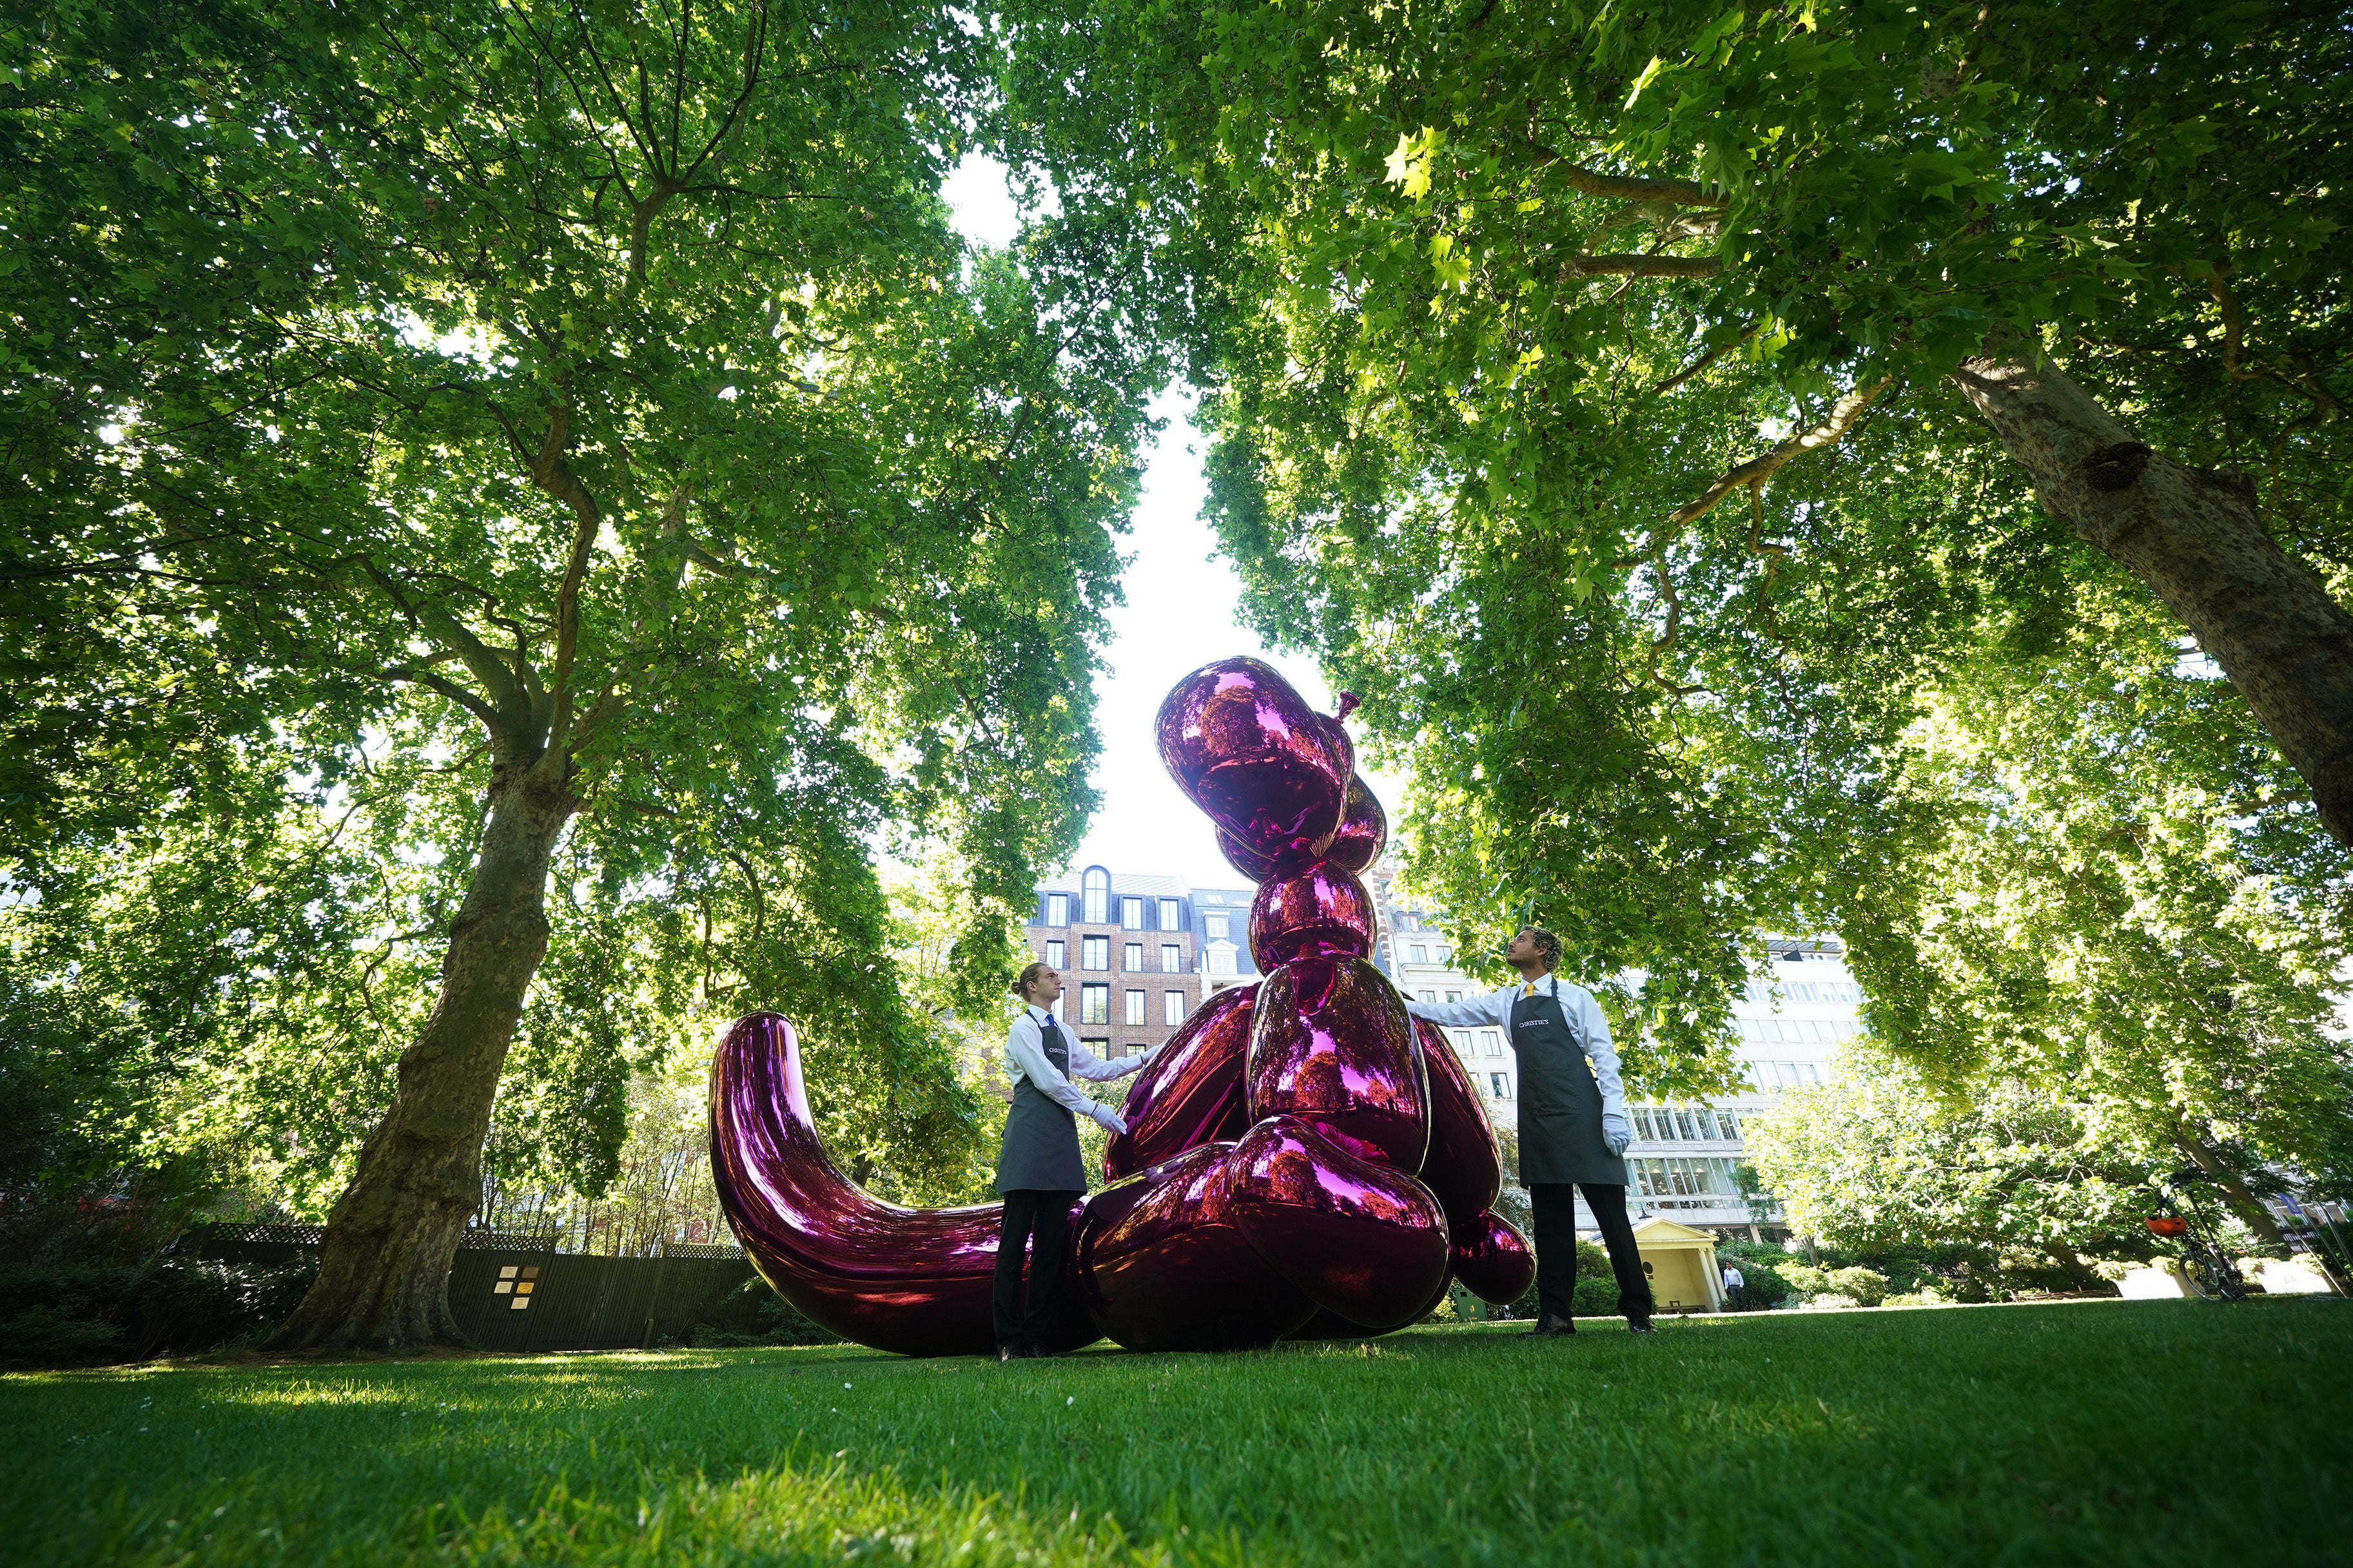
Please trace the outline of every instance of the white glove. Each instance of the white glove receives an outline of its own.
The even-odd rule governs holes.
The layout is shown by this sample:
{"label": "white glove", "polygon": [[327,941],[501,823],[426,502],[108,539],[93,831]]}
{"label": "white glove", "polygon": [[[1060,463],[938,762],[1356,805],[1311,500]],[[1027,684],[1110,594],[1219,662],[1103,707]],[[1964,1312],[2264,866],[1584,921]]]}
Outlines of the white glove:
{"label": "white glove", "polygon": [[1127,1131],[1127,1125],[1118,1112],[1105,1104],[1094,1103],[1090,1113],[1096,1123],[1110,1132],[1124,1134]]}
{"label": "white glove", "polygon": [[1621,1157],[1632,1141],[1632,1129],[1629,1121],[1621,1112],[1605,1112],[1602,1121],[1602,1129],[1605,1142],[1613,1157]]}

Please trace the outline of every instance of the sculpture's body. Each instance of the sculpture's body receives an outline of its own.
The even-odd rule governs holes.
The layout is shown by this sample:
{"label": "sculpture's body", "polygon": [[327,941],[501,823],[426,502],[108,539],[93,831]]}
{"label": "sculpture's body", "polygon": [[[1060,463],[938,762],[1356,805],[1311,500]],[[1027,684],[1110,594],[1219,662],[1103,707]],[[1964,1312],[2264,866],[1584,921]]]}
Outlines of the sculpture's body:
{"label": "sculpture's body", "polygon": [[[1054,1349],[1108,1337],[1137,1350],[1246,1348],[1282,1339],[1385,1332],[1420,1319],[1455,1279],[1491,1302],[1515,1299],[1533,1277],[1528,1243],[1491,1208],[1501,1185],[1495,1139],[1461,1069],[1436,1029],[1409,1020],[1401,995],[1371,963],[1373,901],[1356,876],[1378,857],[1386,817],[1353,769],[1353,747],[1338,719],[1314,714],[1275,670],[1253,659],[1229,659],[1195,671],[1165,700],[1156,723],[1161,754],[1182,788],[1213,818],[1229,859],[1260,884],[1249,936],[1265,980],[1215,994],[1174,1035],[1132,1089],[1103,1163],[1112,1185],[1078,1205]],[[790,1024],[756,1014],[735,1025],[713,1062],[712,1152],[719,1194],[740,1239],[768,1281],[816,1321],[859,1342],[911,1354],[989,1353],[994,1342],[989,1301],[997,1207],[911,1211],[875,1201],[834,1170],[815,1135]]]}

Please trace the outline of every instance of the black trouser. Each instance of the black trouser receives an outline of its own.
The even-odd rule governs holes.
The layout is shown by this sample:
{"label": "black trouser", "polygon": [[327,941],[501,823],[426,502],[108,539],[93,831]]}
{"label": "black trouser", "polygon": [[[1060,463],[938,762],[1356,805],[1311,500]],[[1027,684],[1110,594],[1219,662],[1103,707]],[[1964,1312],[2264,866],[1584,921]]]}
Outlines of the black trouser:
{"label": "black trouser", "polygon": [[[1003,1214],[994,1274],[993,1311],[996,1340],[1001,1348],[1044,1349],[1062,1267],[1070,1208],[1080,1194],[1073,1192],[1019,1189],[1004,1193]],[[1030,1245],[1026,1312],[1022,1297],[1024,1243]]]}
{"label": "black trouser", "polygon": [[1530,1184],[1541,1315],[1566,1322],[1571,1320],[1577,1270],[1576,1193],[1580,1187],[1601,1231],[1619,1289],[1618,1310],[1630,1321],[1647,1321],[1652,1311],[1652,1297],[1633,1236],[1622,1184]]}

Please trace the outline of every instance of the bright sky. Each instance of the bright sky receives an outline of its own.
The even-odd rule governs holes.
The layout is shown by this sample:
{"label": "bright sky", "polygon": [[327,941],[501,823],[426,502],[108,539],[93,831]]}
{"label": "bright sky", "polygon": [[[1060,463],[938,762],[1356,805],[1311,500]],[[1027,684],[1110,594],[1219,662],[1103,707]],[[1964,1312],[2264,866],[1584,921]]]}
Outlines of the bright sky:
{"label": "bright sky", "polygon": [[[1312,660],[1272,653],[1236,618],[1239,582],[1229,563],[1214,557],[1214,536],[1199,514],[1208,489],[1189,389],[1173,386],[1155,399],[1152,412],[1167,425],[1148,454],[1132,532],[1123,541],[1124,604],[1111,614],[1113,636],[1095,695],[1104,750],[1093,781],[1103,801],[1076,864],[1101,863],[1117,872],[1175,875],[1196,886],[1248,886],[1219,853],[1208,821],[1169,778],[1152,742],[1151,722],[1162,699],[1183,675],[1213,658],[1250,654],[1274,663],[1322,711],[1333,711],[1336,700]],[[960,232],[976,243],[1003,247],[1016,235],[1019,219],[1000,163],[976,155],[966,159],[942,186]],[[1395,822],[1404,805],[1403,782],[1395,776],[1366,773]]]}

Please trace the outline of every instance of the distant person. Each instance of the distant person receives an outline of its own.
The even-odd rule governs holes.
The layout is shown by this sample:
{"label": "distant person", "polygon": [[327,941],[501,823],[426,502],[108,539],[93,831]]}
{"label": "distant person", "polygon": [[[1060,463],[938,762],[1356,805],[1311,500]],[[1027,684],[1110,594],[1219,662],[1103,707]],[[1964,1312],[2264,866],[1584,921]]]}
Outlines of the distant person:
{"label": "distant person", "polygon": [[1721,1277],[1726,1305],[1729,1310],[1746,1310],[1745,1276],[1734,1263],[1727,1260],[1722,1265]]}
{"label": "distant person", "polygon": [[[1103,1061],[1072,1041],[1050,1012],[1064,989],[1059,972],[1040,962],[1023,969],[1015,986],[1026,1005],[1009,1030],[1004,1052],[1013,1090],[995,1184],[1005,1203],[994,1272],[993,1315],[1000,1362],[1048,1355],[1046,1342],[1061,1273],[1069,1213],[1087,1185],[1074,1118],[1082,1113],[1113,1133],[1127,1131],[1119,1112],[1083,1095],[1071,1081],[1072,1075],[1095,1081],[1114,1080],[1137,1071],[1150,1058],[1145,1053]],[[1026,1305],[1023,1289],[1025,1243],[1029,1250]]]}
{"label": "distant person", "polygon": [[1532,1338],[1574,1334],[1572,1310],[1577,1262],[1575,1197],[1580,1188],[1604,1237],[1619,1289],[1618,1308],[1634,1332],[1650,1332],[1652,1299],[1627,1214],[1624,1151],[1633,1139],[1615,1053],[1604,1016],[1591,993],[1552,974],[1563,951],[1556,936],[1530,927],[1514,935],[1504,954],[1522,980],[1462,1003],[1409,1002],[1410,1015],[1450,1028],[1500,1024],[1518,1058],[1520,1173],[1532,1199],[1540,1311]]}

